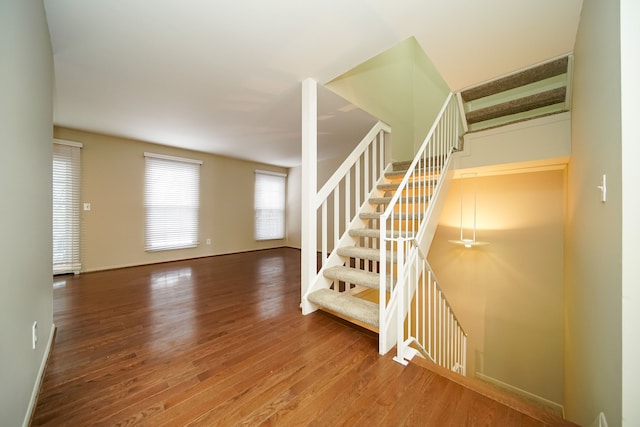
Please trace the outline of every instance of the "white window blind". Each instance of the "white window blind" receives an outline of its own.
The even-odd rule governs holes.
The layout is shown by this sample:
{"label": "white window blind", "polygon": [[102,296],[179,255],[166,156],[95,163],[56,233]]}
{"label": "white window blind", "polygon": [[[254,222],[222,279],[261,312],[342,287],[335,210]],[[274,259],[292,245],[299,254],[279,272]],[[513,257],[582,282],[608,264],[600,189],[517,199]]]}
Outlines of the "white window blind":
{"label": "white window blind", "polygon": [[80,191],[81,169],[81,144],[72,142],[56,141],[53,145],[52,204],[53,274],[79,273],[81,267],[80,260]]}
{"label": "white window blind", "polygon": [[194,247],[198,245],[199,189],[199,181],[201,161],[167,156],[150,153],[145,153],[145,188],[144,200],[146,220],[145,229],[146,251],[155,251]]}
{"label": "white window blind", "polygon": [[285,201],[286,175],[271,172],[259,171],[255,171],[255,197],[254,201],[255,211],[255,240],[262,240],[281,239],[285,237]]}

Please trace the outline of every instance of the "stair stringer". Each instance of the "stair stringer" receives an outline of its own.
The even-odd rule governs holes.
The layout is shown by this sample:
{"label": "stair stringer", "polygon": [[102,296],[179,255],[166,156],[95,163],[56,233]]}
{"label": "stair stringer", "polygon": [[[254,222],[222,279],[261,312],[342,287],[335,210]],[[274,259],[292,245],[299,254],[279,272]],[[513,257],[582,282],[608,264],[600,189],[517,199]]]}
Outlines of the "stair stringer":
{"label": "stair stringer", "polygon": [[[447,195],[454,177],[453,152],[448,156],[429,202],[429,206],[415,238],[415,247],[407,254],[407,259],[418,258],[418,249],[426,258],[433,240]],[[379,352],[383,356],[397,344],[398,336],[397,325],[398,285],[391,292],[389,301],[381,316],[384,316],[380,323]],[[417,282],[411,281],[408,291],[411,299],[416,292]],[[405,306],[402,315],[404,319],[409,309]],[[411,271],[403,271],[404,278]],[[398,282],[402,284],[402,277],[398,277]]]}
{"label": "stair stringer", "polygon": [[[352,228],[361,228],[365,226],[364,222],[360,217],[360,213],[372,213],[376,209],[369,203],[369,199],[373,197],[379,197],[384,193],[377,189],[378,184],[388,183],[389,181],[383,172],[373,188],[364,198],[362,204],[355,213],[353,218],[348,227],[346,227],[341,237],[319,270],[314,280],[310,285],[302,299],[302,310],[304,315],[309,314],[319,309],[319,307],[308,300],[308,295],[320,289],[329,289],[334,281],[324,277],[324,271],[329,268],[333,267],[346,265],[348,258],[337,254],[337,249],[341,247],[352,246],[356,245],[356,239],[348,234]],[[390,163],[385,167],[385,172],[391,170],[392,164]]]}

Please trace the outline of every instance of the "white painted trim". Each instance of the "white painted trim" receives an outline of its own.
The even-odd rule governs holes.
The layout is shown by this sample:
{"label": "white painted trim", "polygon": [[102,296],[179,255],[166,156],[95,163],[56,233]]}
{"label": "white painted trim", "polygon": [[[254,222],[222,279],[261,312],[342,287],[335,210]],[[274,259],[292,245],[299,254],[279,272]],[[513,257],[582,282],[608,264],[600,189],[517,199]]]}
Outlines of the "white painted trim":
{"label": "white painted trim", "polygon": [[53,143],[56,144],[63,145],[80,148],[83,148],[83,144],[79,142],[56,139],[53,139]]}
{"label": "white painted trim", "polygon": [[566,110],[570,111],[572,106],[573,88],[573,67],[574,59],[573,54],[568,55],[568,60],[566,76],[566,85],[565,108]]}
{"label": "white painted trim", "polygon": [[589,427],[608,427],[608,422],[607,424],[606,418],[603,412],[600,412],[596,418]]}
{"label": "white painted trim", "polygon": [[571,112],[564,112],[527,120],[497,127],[473,132],[464,135],[465,142],[483,138],[492,135],[513,132],[522,129],[544,126],[553,123],[571,120]]}
{"label": "white painted trim", "polygon": [[[462,124],[463,130],[463,134],[465,134],[469,131],[467,122],[465,109],[464,106],[464,102],[462,99],[461,92],[457,92],[456,97],[458,105],[458,109],[460,113],[460,120]],[[458,148],[460,147],[455,147]]]}
{"label": "white painted trim", "polygon": [[254,173],[259,174],[269,175],[283,177],[287,178],[287,174],[285,173],[276,172],[272,171],[260,170],[256,169],[254,172]]}
{"label": "white painted trim", "polygon": [[460,169],[454,171],[453,179],[459,179],[464,175],[470,173],[477,174],[478,177],[482,177],[504,175],[510,175],[522,173],[527,173],[542,172],[558,170],[565,170],[569,162],[569,157],[563,157],[561,158],[549,159],[534,161],[510,163],[494,166],[487,166],[474,168]]}
{"label": "white painted trim", "polygon": [[45,371],[53,343],[56,328],[55,324],[52,324],[50,334],[40,367],[36,378],[27,410],[22,426],[27,427],[30,425],[33,414],[34,413],[41,384],[44,377]]}
{"label": "white painted trim", "polygon": [[475,377],[479,379],[494,385],[501,389],[509,391],[515,394],[519,395],[528,399],[536,401],[545,406],[551,408],[553,408],[561,413],[563,418],[565,414],[563,405],[557,403],[514,386],[496,379],[488,376],[479,372],[475,372]]}
{"label": "white painted trim", "polygon": [[[569,161],[571,153],[570,141],[568,137],[570,130],[571,112],[566,112],[491,129],[470,133],[464,135],[464,149],[454,154],[454,166],[457,179],[463,173],[473,172],[483,176],[565,169]],[[523,148],[522,142],[506,144],[507,140],[523,141],[523,136],[526,140],[546,138],[535,150],[527,155],[523,155],[519,149]],[[495,162],[488,161],[488,153],[494,153],[502,147],[501,154],[510,153]]]}
{"label": "white painted trim", "polygon": [[[170,259],[166,260],[149,262],[121,264],[112,265],[88,269],[84,269],[80,271],[80,274],[114,270],[118,269],[153,265],[181,261],[186,261],[209,257],[230,255],[249,252],[290,247],[296,249],[301,249],[291,246],[282,245],[278,246],[273,246],[262,248],[250,248],[227,252],[214,253],[196,256],[189,256],[181,258]],[[273,239],[284,241],[285,239]]]}
{"label": "white painted trim", "polygon": [[148,157],[175,161],[198,164],[203,164],[203,161],[201,160],[192,159],[179,157],[160,154],[148,152],[144,152],[144,157]]}
{"label": "white painted trim", "polygon": [[317,274],[316,264],[317,254],[317,211],[315,205],[317,190],[317,81],[307,77],[302,83],[301,127],[302,131],[301,146],[301,158],[302,162],[301,171],[301,257],[301,303],[302,313],[306,315],[316,310],[316,306],[309,302],[306,298],[307,293]]}

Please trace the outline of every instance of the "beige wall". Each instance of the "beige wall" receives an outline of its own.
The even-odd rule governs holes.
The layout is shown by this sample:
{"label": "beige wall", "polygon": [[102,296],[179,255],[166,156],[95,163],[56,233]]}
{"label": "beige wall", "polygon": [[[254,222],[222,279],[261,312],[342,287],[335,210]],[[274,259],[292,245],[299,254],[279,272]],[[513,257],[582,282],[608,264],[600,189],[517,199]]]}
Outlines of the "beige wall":
{"label": "beige wall", "polygon": [[[286,239],[262,242],[254,241],[254,173],[256,169],[269,170],[287,173],[286,169],[115,137],[63,128],[54,128],[55,138],[82,142],[82,201],[91,203],[91,211],[82,211],[81,236],[81,259],[83,271],[89,271],[259,249],[287,245]],[[144,250],[144,219],[143,196],[144,174],[144,151],[202,160],[200,194],[199,247],[187,249],[149,253]],[[205,245],[208,238],[212,241],[212,245]]]}
{"label": "beige wall", "polygon": [[[392,135],[387,137],[386,142],[392,141],[388,156],[393,160],[410,160],[421,145],[444,101],[449,92],[447,85],[414,38],[409,38],[392,48],[369,60],[326,84],[329,89],[392,127]],[[288,213],[291,224],[288,224],[290,245],[294,247],[300,247],[300,232],[294,228],[300,224],[301,185],[291,181],[289,189]],[[341,155],[319,161],[317,167],[317,180],[319,189],[339,166],[350,151]],[[301,168],[293,168],[290,175],[299,181],[301,176]],[[360,141],[353,139],[352,144],[356,144]],[[329,229],[333,225],[330,218]],[[318,239],[318,247],[322,240]]]}
{"label": "beige wall", "polygon": [[454,154],[454,162],[456,169],[480,171],[487,170],[494,172],[500,169],[512,170],[516,164],[519,168],[533,168],[547,166],[567,164],[571,154],[571,114],[568,112],[535,119],[464,135],[463,151]]}
{"label": "beige wall", "polygon": [[[565,399],[568,418],[582,425],[589,425],[602,410],[610,426],[622,426],[621,411],[621,353],[622,349],[621,332],[621,273],[622,205],[620,105],[621,101],[620,70],[620,12],[619,1],[584,0],[575,48],[572,123],[572,154],[568,175],[568,201],[566,247],[565,378]],[[608,200],[603,204],[596,186],[600,183],[602,174],[607,174]]]}
{"label": "beige wall", "polygon": [[[42,0],[0,1],[0,49],[2,60],[0,73],[0,200],[0,300],[0,424],[7,426],[27,425],[34,390],[40,370],[44,368],[48,343],[51,338],[53,321],[52,306],[52,236],[51,225],[52,123],[53,111],[52,88],[53,72],[52,53]],[[32,349],[31,330],[34,321],[38,321],[38,342],[35,350]]]}
{"label": "beige wall", "polygon": [[[287,213],[288,246],[297,248],[301,248],[301,191],[301,186],[302,168],[299,166],[289,170],[288,186]],[[341,156],[335,158],[317,162],[317,186],[319,190],[322,187],[344,160]],[[318,227],[317,242],[317,249],[321,251],[321,242],[320,227]],[[332,231],[333,223],[333,216],[329,214],[328,223],[328,228]],[[332,199],[329,199],[328,211],[332,213],[333,205]],[[332,242],[329,242],[331,247],[332,250]]]}
{"label": "beige wall", "polygon": [[393,141],[392,156],[393,160],[411,160],[429,130],[449,91],[448,87],[415,39],[410,38],[369,60],[326,84],[330,89],[391,126]]}
{"label": "beige wall", "polygon": [[441,109],[444,102],[450,91],[448,86],[433,63],[432,63],[418,43],[414,41],[413,46],[413,71],[412,75],[413,111],[413,149],[412,154],[417,152],[422,145],[438,114]]}
{"label": "beige wall", "polygon": [[[486,241],[491,245],[469,249],[447,242],[460,238],[460,180],[454,180],[447,197],[428,259],[445,293],[468,335],[468,375],[473,376],[476,372],[536,395],[560,404],[563,400],[563,356],[562,289],[564,210],[564,170],[477,177],[477,240]],[[465,190],[465,201],[470,193],[468,184]]]}

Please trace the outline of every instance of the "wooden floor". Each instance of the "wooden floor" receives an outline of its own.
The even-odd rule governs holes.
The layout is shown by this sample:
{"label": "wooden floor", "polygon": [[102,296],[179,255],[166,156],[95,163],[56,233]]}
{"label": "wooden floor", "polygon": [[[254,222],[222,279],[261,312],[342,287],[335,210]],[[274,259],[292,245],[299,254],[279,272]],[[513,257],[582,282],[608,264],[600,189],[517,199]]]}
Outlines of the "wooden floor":
{"label": "wooden floor", "polygon": [[154,426],[306,425],[393,426],[534,426],[551,425],[501,404],[414,363],[404,367],[377,353],[377,338],[373,333],[347,324],[321,311],[304,317],[299,310],[300,252],[293,249],[278,249],[54,278],[54,309],[57,334],[31,425],[72,426],[100,425],[111,426],[143,425]]}

